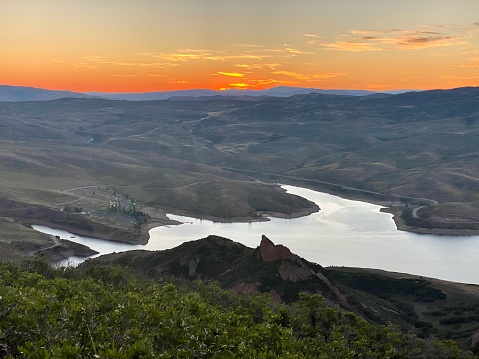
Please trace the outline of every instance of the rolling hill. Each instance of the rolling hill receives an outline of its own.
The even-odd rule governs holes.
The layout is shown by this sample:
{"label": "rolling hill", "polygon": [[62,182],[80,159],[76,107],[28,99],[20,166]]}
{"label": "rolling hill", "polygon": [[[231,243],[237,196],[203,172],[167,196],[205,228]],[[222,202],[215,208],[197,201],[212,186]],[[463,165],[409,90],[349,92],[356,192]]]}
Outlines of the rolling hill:
{"label": "rolling hill", "polygon": [[[0,102],[0,142],[1,198],[58,210],[72,205],[83,209],[85,220],[125,231],[125,238],[139,232],[145,234],[150,226],[168,223],[163,211],[219,220],[264,220],[264,213],[279,213],[286,216],[309,213],[319,208],[304,199],[286,194],[270,182],[298,184],[351,197],[384,203],[391,206],[399,226],[409,230],[444,233],[474,233],[479,227],[479,170],[476,162],[479,155],[478,88],[455,89],[405,93],[394,95],[346,96],[322,94],[301,94],[288,97],[262,97],[249,101],[223,97],[202,99],[180,98],[157,101],[117,101],[94,98],[65,98],[48,101]],[[127,207],[136,203],[147,223],[108,213],[111,200],[120,201]]]}

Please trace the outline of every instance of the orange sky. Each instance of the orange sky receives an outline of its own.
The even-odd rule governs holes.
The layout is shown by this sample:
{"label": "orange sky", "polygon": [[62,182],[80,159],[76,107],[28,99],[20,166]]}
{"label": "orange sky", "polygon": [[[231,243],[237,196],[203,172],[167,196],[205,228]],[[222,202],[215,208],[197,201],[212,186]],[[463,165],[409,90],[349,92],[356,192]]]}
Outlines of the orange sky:
{"label": "orange sky", "polygon": [[368,89],[377,90],[449,88],[463,86],[479,86],[479,1],[475,0],[323,0],[243,0],[239,1],[219,0],[132,1],[122,0],[2,0],[0,16],[0,84],[83,91],[134,92],[202,88],[221,89],[236,88],[259,89],[283,85],[332,89]]}

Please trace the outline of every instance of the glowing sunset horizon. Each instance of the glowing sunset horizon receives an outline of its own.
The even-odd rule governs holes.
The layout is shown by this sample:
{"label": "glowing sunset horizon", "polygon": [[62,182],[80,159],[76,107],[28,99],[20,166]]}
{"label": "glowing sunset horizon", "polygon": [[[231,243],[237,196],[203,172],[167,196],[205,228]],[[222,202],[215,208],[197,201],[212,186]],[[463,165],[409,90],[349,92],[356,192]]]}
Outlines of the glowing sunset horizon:
{"label": "glowing sunset horizon", "polygon": [[479,85],[479,2],[471,0],[378,1],[372,0],[340,1],[250,1],[185,0],[173,1],[118,1],[5,0],[0,15],[0,41],[6,48],[0,59],[0,84],[82,92],[143,92],[194,89],[265,89],[280,86],[359,90],[436,89]]}

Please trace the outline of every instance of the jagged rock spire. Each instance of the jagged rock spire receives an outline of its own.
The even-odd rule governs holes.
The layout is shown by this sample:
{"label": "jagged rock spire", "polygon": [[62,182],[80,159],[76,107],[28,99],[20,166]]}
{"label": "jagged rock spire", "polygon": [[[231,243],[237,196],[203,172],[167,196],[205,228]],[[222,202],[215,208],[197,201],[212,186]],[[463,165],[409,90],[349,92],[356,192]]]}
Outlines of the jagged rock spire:
{"label": "jagged rock spire", "polygon": [[263,261],[267,262],[276,260],[281,259],[285,259],[294,260],[295,256],[288,248],[282,245],[276,245],[269,239],[264,235],[262,235],[262,239],[260,245],[260,255]]}

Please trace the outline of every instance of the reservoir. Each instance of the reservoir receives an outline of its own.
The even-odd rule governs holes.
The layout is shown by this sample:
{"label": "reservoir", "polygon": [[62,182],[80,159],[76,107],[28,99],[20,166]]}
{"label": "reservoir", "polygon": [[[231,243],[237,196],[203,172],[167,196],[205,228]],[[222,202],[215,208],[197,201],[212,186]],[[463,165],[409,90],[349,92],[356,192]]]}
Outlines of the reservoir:
{"label": "reservoir", "polygon": [[[114,242],[80,236],[42,226],[32,226],[37,230],[84,244],[103,254],[134,249],[161,250],[172,248],[185,242],[202,238],[212,234],[228,238],[252,248],[259,246],[261,235],[265,235],[275,243],[287,246],[294,253],[310,261],[325,266],[343,266],[381,269],[390,271],[414,274],[465,283],[479,284],[479,236],[461,236],[416,234],[397,230],[391,214],[380,212],[380,206],[364,202],[348,200],[332,195],[294,186],[281,186],[289,192],[308,199],[318,204],[321,210],[308,216],[292,219],[271,218],[269,222],[237,223],[223,223],[173,215],[167,216],[184,223],[177,226],[156,227],[150,230],[150,239],[148,244],[144,246]],[[83,259],[73,257],[68,260],[72,263],[77,263]]]}

